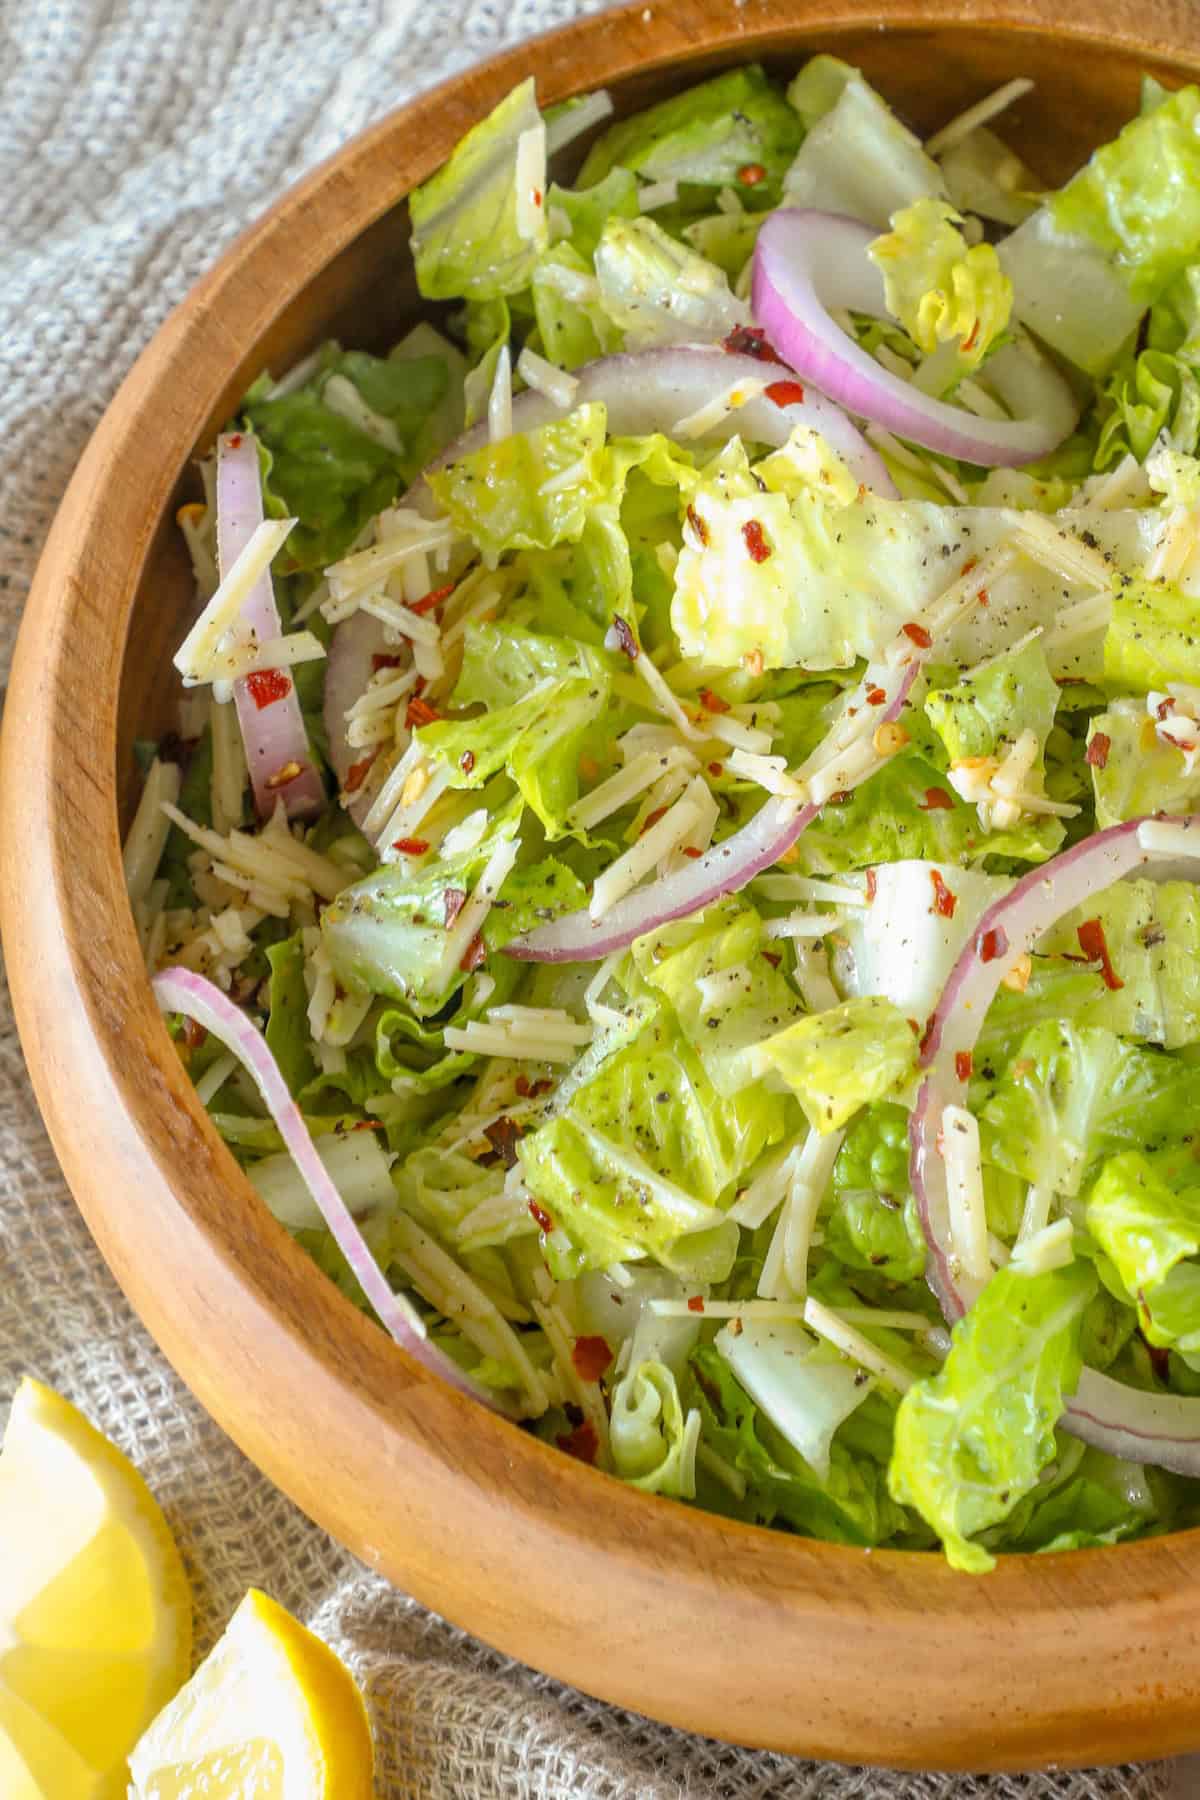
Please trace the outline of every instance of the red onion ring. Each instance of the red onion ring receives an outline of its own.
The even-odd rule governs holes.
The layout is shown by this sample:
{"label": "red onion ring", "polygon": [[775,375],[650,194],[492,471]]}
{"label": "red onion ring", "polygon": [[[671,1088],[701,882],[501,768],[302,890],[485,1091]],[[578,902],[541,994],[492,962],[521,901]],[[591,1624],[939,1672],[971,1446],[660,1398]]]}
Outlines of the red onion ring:
{"label": "red onion ring", "polygon": [[505,1410],[428,1340],[424,1324],[406,1297],[394,1292],[320,1159],[303,1118],[264,1039],[248,1017],[212,982],[188,969],[176,965],[152,977],[154,995],[163,1012],[184,1014],[203,1026],[236,1057],[251,1076],[309,1192],[375,1312],[393,1339],[414,1359],[464,1393],[497,1411]]}
{"label": "red onion ring", "polygon": [[865,253],[876,234],[873,229],[843,215],[784,208],[770,215],[758,234],[753,261],[752,297],[754,313],[775,348],[797,372],[850,412],[929,449],[982,467],[1017,466],[1048,454],[1071,433],[1080,411],[1069,386],[1048,361],[1011,346],[997,352],[987,364],[987,378],[1015,417],[1006,421],[985,420],[926,394],[883,367],[849,338],[830,316],[829,308],[842,308],[887,317],[882,277]]}
{"label": "red onion ring", "polygon": [[[351,770],[372,757],[372,751],[350,746],[346,713],[364,693],[374,669],[373,656],[389,652],[382,622],[360,610],[341,622],[331,634],[326,663],[323,709],[329,760],[342,793]],[[359,826],[370,804],[370,797],[359,790],[349,798],[347,810]]]}
{"label": "red onion ring", "polygon": [[[951,1258],[945,1168],[937,1147],[944,1107],[961,1094],[963,1083],[956,1068],[966,1066],[1002,979],[1058,919],[1137,868],[1157,877],[1200,871],[1200,815],[1178,818],[1137,818],[1096,833],[1021,878],[1012,889],[984,912],[949,977],[923,1038],[919,1063],[929,1071],[910,1119],[910,1179],[928,1252],[927,1281],[951,1325],[964,1315],[980,1290],[956,1271]],[[1200,1476],[1200,1400],[1141,1392],[1088,1368],[1063,1415],[1063,1426],[1081,1439],[1112,1454],[1155,1463],[1185,1474]],[[1196,832],[1196,848],[1180,858],[1146,848],[1140,840],[1141,827],[1157,823]]]}
{"label": "red onion ring", "polygon": [[[233,682],[234,699],[257,809],[261,818],[271,817],[281,797],[289,817],[308,817],[319,811],[325,802],[324,786],[313,761],[293,679],[285,670],[288,692],[260,707],[254,697],[251,677]],[[264,517],[257,439],[248,432],[222,435],[217,445],[216,520],[219,565],[223,574],[231,568]],[[269,569],[252,588],[240,614],[240,623],[252,630],[261,642],[280,636],[281,627]],[[278,780],[279,775],[295,763],[298,772],[290,780]]]}
{"label": "red onion ring", "polygon": [[[679,871],[631,892],[615,905],[602,920],[592,921],[586,908],[565,914],[506,946],[504,953],[518,960],[541,962],[593,962],[625,947],[641,935],[707,907],[725,895],[743,889],[751,879],[777,862],[821,811],[821,806],[778,797],[769,799],[746,825]],[[901,712],[923,662],[916,655],[900,670],[887,670],[879,677],[896,688],[891,701],[878,715],[878,723],[892,722]]]}
{"label": "red onion ring", "polygon": [[[526,432],[563,417],[584,403],[599,402],[607,406],[609,435],[638,436],[661,432],[669,436],[679,422],[741,381],[772,382],[785,374],[777,365],[716,346],[684,346],[620,354],[598,359],[573,372],[577,384],[569,404],[563,406],[531,388],[513,397],[512,431]],[[744,439],[779,448],[799,425],[817,431],[845,461],[856,479],[883,497],[894,498],[897,492],[882,460],[840,408],[816,392],[781,406],[762,394],[736,410],[712,432],[694,441],[702,445],[728,438],[735,429]],[[489,440],[486,420],[461,435],[430,466],[434,471],[482,447]],[[419,481],[401,504],[418,505],[423,481]]]}

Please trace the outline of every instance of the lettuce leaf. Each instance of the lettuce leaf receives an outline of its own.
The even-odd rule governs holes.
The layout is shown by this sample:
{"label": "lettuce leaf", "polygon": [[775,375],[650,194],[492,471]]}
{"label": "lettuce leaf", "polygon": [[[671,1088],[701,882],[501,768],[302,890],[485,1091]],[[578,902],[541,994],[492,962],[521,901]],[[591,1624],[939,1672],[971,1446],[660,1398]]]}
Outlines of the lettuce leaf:
{"label": "lettuce leaf", "polygon": [[613,1392],[610,1426],[610,1444],[615,1474],[641,1491],[691,1499],[695,1492],[695,1451],[700,1425],[699,1413],[691,1410],[685,1417],[674,1373],[660,1361],[644,1360],[631,1367]]}
{"label": "lettuce leaf", "polygon": [[578,178],[581,188],[602,180],[617,164],[635,171],[647,181],[677,180],[712,188],[738,185],[740,170],[757,165],[764,174],[753,190],[769,204],[778,199],[780,183],[800,143],[803,129],[793,109],[773,88],[759,65],[747,65],[695,86],[610,127],[591,148]]}
{"label": "lettuce leaf", "polygon": [[492,560],[511,548],[548,549],[561,542],[579,540],[592,507],[607,496],[609,469],[604,449],[607,409],[600,403],[582,405],[564,418],[482,447],[429,474],[429,486],[459,532],[469,536]]}
{"label": "lettuce leaf", "polygon": [[544,206],[536,209],[536,224],[530,236],[523,235],[519,221],[516,162],[518,141],[527,132],[543,130],[532,77],[519,85],[485,118],[460,140],[447,162],[409,196],[413,253],[419,290],[428,299],[463,298],[487,299],[514,294],[527,287],[536,260],[549,241]]}
{"label": "lettuce leaf", "polygon": [[944,344],[957,346],[948,384],[977,368],[1008,323],[1012,305],[1012,284],[1000,267],[994,247],[983,242],[969,249],[959,229],[961,217],[944,201],[925,196],[893,214],[890,232],[875,239],[866,252],[883,276],[887,308],[927,356]]}
{"label": "lettuce leaf", "polygon": [[[1035,638],[960,675],[951,686],[932,686],[925,700],[925,710],[952,763],[962,758],[1003,756],[1025,729],[1033,729],[1038,741],[1037,773],[1044,774],[1044,752],[1059,700],[1059,688],[1051,676],[1039,638]],[[938,680],[938,671],[933,671],[930,682]]]}
{"label": "lettuce leaf", "polygon": [[1142,700],[1118,699],[1091,721],[1087,743],[1092,747],[1099,736],[1107,739],[1107,746],[1093,748],[1090,770],[1093,785],[1097,826],[1101,828],[1158,810],[1181,815],[1195,811],[1200,803],[1200,766],[1188,774],[1183,752],[1159,738]]}
{"label": "lettuce leaf", "polygon": [[986,1571],[995,1564],[990,1552],[970,1539],[1002,1521],[1035,1485],[1041,1471],[1055,1454],[1054,1427],[1081,1374],[1080,1333],[1083,1313],[1096,1288],[1095,1275],[1086,1264],[1078,1264],[1032,1276],[1005,1267],[992,1278],[969,1313],[954,1327],[951,1351],[938,1375],[915,1383],[899,1404],[888,1486],[897,1502],[914,1506],[940,1536],[952,1566],[972,1572]]}
{"label": "lettuce leaf", "polygon": [[798,1321],[746,1319],[737,1335],[727,1327],[716,1336],[715,1346],[763,1414],[822,1481],[830,1476],[832,1439],[840,1426],[866,1399],[874,1383],[829,1345],[815,1340]]}
{"label": "lettuce leaf", "polygon": [[822,1216],[825,1254],[852,1269],[875,1273],[890,1281],[903,1283],[917,1279],[925,1267],[926,1249],[908,1177],[908,1116],[903,1108],[887,1101],[867,1106],[849,1128],[834,1167],[831,1202]]}
{"label": "lettuce leaf", "polygon": [[942,174],[914,136],[856,70],[825,56],[811,61],[791,85],[789,99],[809,124],[808,133],[784,179],[784,196],[787,204],[846,214],[885,230],[895,212],[926,196],[946,197]]}
{"label": "lettuce leaf", "polygon": [[1200,1107],[1200,1069],[1159,1053],[1129,1045],[1105,1028],[1048,1020],[1034,1026],[1021,1041],[1016,1056],[992,1086],[979,1114],[983,1159],[1064,1195],[1077,1195],[1093,1162],[1122,1149],[1178,1142],[1191,1128]]}
{"label": "lettuce leaf", "polygon": [[1058,921],[1042,941],[1042,949],[1071,957],[1080,954],[1079,925],[1099,919],[1113,970],[1123,986],[1105,991],[1088,1009],[1088,1020],[1123,1035],[1174,1050],[1200,1040],[1200,901],[1193,883],[1180,881],[1123,880]]}
{"label": "lettuce leaf", "polygon": [[1200,1264],[1194,1261],[1200,1251],[1200,1181],[1183,1189],[1171,1188],[1145,1156],[1133,1150],[1108,1159],[1086,1199],[1086,1220],[1090,1232],[1112,1263],[1129,1304],[1137,1307],[1143,1333],[1150,1343],[1193,1355],[1200,1351]]}
{"label": "lettuce leaf", "polygon": [[775,1075],[797,1098],[814,1131],[826,1134],[842,1125],[862,1106],[885,1097],[904,1082],[915,1067],[916,1040],[910,1022],[891,1002],[878,996],[851,999],[822,1013],[800,1019],[760,1044],[754,1056],[760,1071]]}
{"label": "lettuce leaf", "polygon": [[595,274],[600,290],[600,304],[611,323],[622,333],[627,347],[634,350],[679,343],[718,342],[748,318],[746,304],[733,296],[725,272],[689,245],[671,237],[649,216],[630,220],[614,217],[605,226],[595,253]]}
{"label": "lettuce leaf", "polygon": [[1172,681],[1195,683],[1200,680],[1200,598],[1188,594],[1171,582],[1124,574],[1115,581],[1111,619],[1104,640],[1104,672],[1107,680],[1118,686],[1143,692],[1164,688]]}
{"label": "lettuce leaf", "polygon": [[308,996],[304,978],[304,952],[300,934],[296,933],[266,951],[270,972],[268,1016],[265,1032],[267,1046],[277,1063],[290,1092],[295,1097],[315,1075],[317,1067],[313,1051],[307,1013]]}

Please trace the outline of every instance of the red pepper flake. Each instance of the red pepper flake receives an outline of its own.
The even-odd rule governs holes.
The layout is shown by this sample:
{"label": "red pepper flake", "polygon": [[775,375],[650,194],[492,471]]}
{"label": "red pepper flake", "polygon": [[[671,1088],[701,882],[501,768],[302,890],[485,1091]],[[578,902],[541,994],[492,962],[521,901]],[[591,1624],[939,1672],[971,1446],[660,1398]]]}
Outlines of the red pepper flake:
{"label": "red pepper flake", "polygon": [[699,697],[701,704],[708,712],[716,714],[723,714],[730,711],[730,703],[707,687],[699,690]]}
{"label": "red pepper flake", "polygon": [[438,721],[441,716],[428,702],[415,695],[410,698],[406,711],[405,724],[409,730],[428,725]]}
{"label": "red pepper flake", "polygon": [[804,402],[805,392],[802,383],[796,380],[780,380],[769,385],[765,390],[765,397],[781,408]]}
{"label": "red pepper flake", "polygon": [[520,1098],[528,1098],[531,1090],[530,1083],[528,1077],[522,1073],[517,1075],[514,1084],[516,1092]]}
{"label": "red pepper flake", "polygon": [[589,1465],[594,1465],[598,1453],[599,1445],[595,1427],[586,1420],[570,1432],[556,1439],[557,1446],[571,1456]]}
{"label": "red pepper flake", "polygon": [[543,201],[543,197],[540,189],[534,188],[532,191],[532,198],[533,202],[536,207],[541,207]]}
{"label": "red pepper flake", "polygon": [[1162,722],[1175,708],[1176,703],[1173,697],[1167,696],[1159,703],[1155,710],[1155,717]]}
{"label": "red pepper flake", "polygon": [[461,888],[449,887],[442,892],[443,916],[444,926],[448,929],[455,922],[466,900],[466,890]]}
{"label": "red pepper flake", "polygon": [[452,582],[429,592],[424,596],[416,601],[409,604],[409,610],[418,614],[424,614],[433,610],[450,596],[455,590],[456,583]]}
{"label": "red pepper flake", "polygon": [[1077,936],[1081,949],[1090,961],[1099,961],[1104,982],[1107,988],[1112,991],[1120,990],[1126,984],[1117,976],[1111,961],[1102,922],[1098,917],[1083,922],[1077,928]]}
{"label": "red pepper flake", "polygon": [[930,632],[923,626],[915,622],[908,622],[901,627],[903,633],[918,647],[924,649],[931,647],[932,639]]}
{"label": "red pepper flake", "polygon": [[486,950],[482,937],[476,934],[460,961],[459,968],[466,973],[472,973],[482,965],[486,957]]}
{"label": "red pepper flake", "polygon": [[401,666],[402,659],[399,654],[389,653],[374,653],[371,658],[372,672],[377,673],[384,669],[391,669]]}
{"label": "red pepper flake", "polygon": [[272,792],[288,785],[299,777],[302,771],[300,763],[293,759],[283,765],[270,776],[265,783],[266,788]]}
{"label": "red pepper flake", "polygon": [[576,1338],[572,1347],[571,1358],[574,1368],[582,1380],[589,1382],[597,1382],[612,1363],[613,1354],[604,1337],[599,1335],[589,1335]]}
{"label": "red pepper flake", "polygon": [[932,811],[937,810],[952,810],[954,803],[951,797],[946,790],[938,786],[926,788],[923,800],[920,804],[920,810]]}
{"label": "red pepper flake", "polygon": [[956,897],[946,884],[940,872],[936,869],[931,869],[930,874],[934,895],[932,910],[940,917],[949,918],[953,917],[957,905]]}
{"label": "red pepper flake", "polygon": [[987,587],[981,587],[976,594],[977,601],[981,606],[986,607],[990,604],[990,595]]}
{"label": "red pepper flake", "polygon": [[639,647],[635,636],[627,620],[619,614],[613,614],[612,631],[620,651],[631,661],[636,661],[639,654]]}
{"label": "red pepper flake", "polygon": [[866,695],[867,703],[873,707],[885,704],[888,696],[884,688],[875,686],[869,689]]}
{"label": "red pepper flake", "polygon": [[227,439],[229,449],[234,449],[239,448],[244,438],[241,433],[232,435]]}
{"label": "red pepper flake", "polygon": [[402,854],[410,856],[421,856],[427,853],[429,849],[429,841],[418,837],[406,836],[394,841],[393,848]]}
{"label": "red pepper flake", "polygon": [[377,749],[373,749],[367,756],[351,765],[347,772],[343,786],[344,793],[354,793],[360,788],[378,753]]}
{"label": "red pepper flake", "polygon": [[761,564],[771,556],[772,548],[766,541],[761,523],[754,518],[745,522],[742,527],[742,535],[749,555],[756,564]]}
{"label": "red pepper flake", "polygon": [[286,697],[292,690],[292,680],[280,669],[271,669],[253,672],[246,677],[246,688],[258,710],[262,710]]}
{"label": "red pepper flake", "polygon": [[687,1307],[689,1311],[696,1313],[703,1313],[705,1310],[705,1305],[703,1297],[699,1295],[690,1296],[687,1302]]}
{"label": "red pepper flake", "polygon": [[686,511],[686,519],[702,546],[707,547],[709,540],[709,533],[708,528],[704,520],[695,510],[694,505],[688,504]]}
{"label": "red pepper flake", "polygon": [[484,1135],[506,1168],[511,1169],[516,1165],[517,1158],[516,1144],[523,1134],[522,1126],[507,1116],[502,1116],[484,1128]]}
{"label": "red pepper flake", "polygon": [[724,772],[724,765],[719,761],[712,761],[707,766],[708,772],[715,778],[720,778]]}
{"label": "red pepper flake", "polygon": [[973,349],[978,338],[980,327],[980,319],[977,317],[968,336],[961,342],[961,351],[968,352]]}
{"label": "red pepper flake", "polygon": [[960,1051],[955,1054],[955,1070],[959,1081],[965,1083],[970,1080],[973,1070],[973,1057],[971,1051]]}
{"label": "red pepper flake", "polygon": [[[918,1049],[920,1058],[925,1058],[932,1043],[935,1024],[935,1014],[931,1014],[927,1019],[924,1031],[920,1038]],[[915,1024],[910,1019],[910,1024]]]}
{"label": "red pepper flake", "polygon": [[474,753],[468,749],[462,755],[459,761],[460,770],[466,775],[470,775],[474,768],[476,759]]}
{"label": "red pepper flake", "polygon": [[853,790],[849,789],[835,791],[829,797],[825,805],[841,806],[850,802],[853,797]]}
{"label": "red pepper flake", "polygon": [[762,954],[764,959],[774,968],[778,969],[782,961],[782,957],[780,953],[764,950]]}
{"label": "red pepper flake", "polygon": [[689,846],[683,847],[683,855],[691,859],[699,859],[703,854],[702,850],[697,847]]}
{"label": "red pepper flake", "polygon": [[761,361],[775,363],[785,367],[783,360],[767,342],[763,330],[757,327],[739,325],[734,327],[722,343],[722,347],[727,353],[747,355]]}
{"label": "red pepper flake", "polygon": [[182,1020],[181,1040],[186,1049],[191,1052],[199,1048],[205,1041],[208,1035],[207,1029],[191,1016],[184,1016]]}
{"label": "red pepper flake", "polygon": [[866,899],[868,904],[872,904],[876,898],[877,890],[877,873],[874,867],[869,867],[866,871]]}
{"label": "red pepper flake", "polygon": [[960,570],[960,574],[963,578],[970,573],[978,566],[979,558],[976,556],[972,556],[965,561]]}
{"label": "red pepper flake", "polygon": [[639,833],[641,835],[650,829],[665,816],[667,809],[665,805],[651,811],[644,821]]}
{"label": "red pepper flake", "polygon": [[528,1203],[528,1210],[542,1232],[546,1234],[552,1233],[555,1228],[553,1218],[532,1198]]}
{"label": "red pepper flake", "polygon": [[737,179],[742,185],[751,186],[756,186],[766,179],[767,172],[764,166],[760,163],[755,162],[744,165],[737,172]]}
{"label": "red pepper flake", "polygon": [[977,940],[977,951],[981,961],[987,963],[1005,954],[1009,946],[1007,935],[1003,927],[994,927],[980,934]]}
{"label": "red pepper flake", "polygon": [[1089,766],[1103,770],[1106,766],[1111,745],[1111,738],[1103,732],[1095,732],[1088,743],[1085,753],[1085,761]]}

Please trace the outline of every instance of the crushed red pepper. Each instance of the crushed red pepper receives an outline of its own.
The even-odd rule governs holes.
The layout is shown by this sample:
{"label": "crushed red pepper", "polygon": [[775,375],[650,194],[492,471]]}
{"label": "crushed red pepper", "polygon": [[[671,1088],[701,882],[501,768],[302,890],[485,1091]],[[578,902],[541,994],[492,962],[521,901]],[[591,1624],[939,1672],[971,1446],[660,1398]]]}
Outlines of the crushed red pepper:
{"label": "crushed red pepper", "polygon": [[401,666],[402,659],[399,654],[381,652],[372,654],[371,660],[373,673],[377,673],[382,670],[396,668]]}
{"label": "crushed red pepper", "polygon": [[687,1302],[687,1307],[689,1311],[697,1313],[703,1313],[705,1309],[704,1298],[699,1295],[690,1296]]}
{"label": "crushed red pepper", "polygon": [[937,810],[952,810],[954,802],[946,790],[937,785],[925,790],[924,798],[920,805],[920,810],[932,811]]}
{"label": "crushed red pepper", "polygon": [[866,695],[867,704],[874,707],[885,704],[887,697],[886,689],[876,686],[869,689]]}
{"label": "crushed red pepper", "polygon": [[466,973],[472,973],[482,965],[486,957],[486,948],[480,935],[476,934],[460,961],[459,968]]}
{"label": "crushed red pepper", "polygon": [[376,748],[362,759],[352,764],[348,770],[342,787],[346,793],[354,793],[360,788],[378,753]]}
{"label": "crushed red pepper", "polygon": [[970,1080],[973,1070],[973,1057],[971,1051],[960,1051],[955,1054],[955,1068],[959,1081],[965,1083]]}
{"label": "crushed red pepper", "polygon": [[868,905],[874,902],[877,892],[877,873],[874,867],[869,867],[866,871],[866,898]]}
{"label": "crushed red pepper", "polygon": [[939,870],[935,869],[929,871],[934,895],[932,910],[940,917],[951,918],[955,913],[957,901],[956,897],[946,884]]}
{"label": "crushed red pepper", "polygon": [[532,1198],[528,1204],[528,1210],[542,1232],[546,1234],[552,1233],[555,1228],[553,1218]]}
{"label": "crushed red pepper", "polygon": [[904,624],[901,629],[910,640],[919,647],[925,649],[931,647],[932,637],[930,633],[925,627],[914,621],[910,621]]}
{"label": "crushed red pepper", "polygon": [[755,186],[759,184],[766,178],[767,172],[762,163],[754,162],[742,166],[737,172],[737,179],[742,185]]}
{"label": "crushed red pepper", "polygon": [[1077,927],[1076,933],[1081,949],[1090,961],[1098,961],[1101,966],[1102,977],[1107,988],[1112,991],[1121,990],[1125,984],[1115,971],[1112,964],[1102,921],[1097,917],[1083,922]]}
{"label": "crushed red pepper", "polygon": [[450,596],[455,590],[456,583],[452,582],[431,591],[416,601],[409,603],[409,610],[418,614],[424,614],[433,610]]}
{"label": "crushed red pepper", "polygon": [[709,533],[708,528],[704,520],[695,510],[694,506],[690,502],[686,509],[686,519],[703,547],[709,545]]}
{"label": "crushed red pepper", "polygon": [[484,1135],[492,1146],[493,1150],[506,1169],[514,1168],[518,1159],[516,1146],[523,1133],[523,1127],[506,1115],[494,1121],[484,1128]]}
{"label": "crushed red pepper", "polygon": [[405,719],[406,728],[410,730],[437,722],[441,716],[434,707],[422,698],[414,694],[409,700]]}
{"label": "crushed red pepper", "polygon": [[772,548],[766,541],[762,525],[758,520],[752,519],[745,522],[742,527],[742,535],[750,558],[757,564],[765,562],[772,554]]}
{"label": "crushed red pepper", "polygon": [[594,1426],[586,1420],[568,1433],[560,1436],[556,1440],[557,1447],[579,1460],[590,1465],[595,1463],[599,1447],[598,1439]]}
{"label": "crushed red pepper", "polygon": [[412,856],[421,856],[427,853],[430,847],[429,841],[418,837],[410,837],[406,836],[394,841],[393,848],[402,854]]}
{"label": "crushed red pepper", "polygon": [[1111,738],[1103,732],[1095,732],[1089,742],[1085,752],[1085,761],[1089,766],[1103,770],[1106,766],[1111,745]]}
{"label": "crushed red pepper", "polygon": [[784,367],[783,360],[766,340],[764,331],[757,327],[739,325],[734,327],[722,343],[722,347],[727,353],[747,355],[761,361],[776,363]]}
{"label": "crushed red pepper", "polygon": [[630,661],[635,661],[639,653],[637,641],[627,620],[619,614],[613,614],[612,630],[621,651]]}
{"label": "crushed red pepper", "polygon": [[731,704],[708,687],[699,689],[699,699],[704,709],[711,713],[718,714],[729,713]]}
{"label": "crushed red pepper", "polygon": [[283,699],[292,691],[292,680],[280,669],[253,671],[245,678],[246,688],[258,710],[262,710]]}
{"label": "crushed red pepper", "polygon": [[459,763],[460,770],[465,774],[470,775],[474,768],[476,759],[473,752],[469,749],[464,752],[460,758]]}
{"label": "crushed red pepper", "polygon": [[574,1368],[582,1380],[597,1383],[612,1363],[613,1354],[606,1340],[601,1335],[588,1335],[576,1338],[572,1346],[571,1357]]}
{"label": "crushed red pepper", "polygon": [[977,949],[981,962],[987,963],[1006,953],[1008,946],[1007,934],[1003,927],[995,927],[981,933],[977,941]]}
{"label": "crushed red pepper", "polygon": [[466,890],[461,888],[448,887],[442,892],[443,914],[443,922],[447,929],[453,924],[466,901]]}
{"label": "crushed red pepper", "polygon": [[780,408],[804,402],[805,392],[802,382],[784,379],[770,384],[765,390],[765,397]]}

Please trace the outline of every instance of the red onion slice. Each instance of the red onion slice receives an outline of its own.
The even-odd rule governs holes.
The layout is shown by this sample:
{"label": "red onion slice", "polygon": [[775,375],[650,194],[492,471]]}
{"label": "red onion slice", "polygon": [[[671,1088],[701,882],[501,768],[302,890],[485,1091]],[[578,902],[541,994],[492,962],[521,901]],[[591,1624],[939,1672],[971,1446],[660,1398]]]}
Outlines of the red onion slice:
{"label": "red onion slice", "polygon": [[[586,908],[566,914],[506,946],[505,954],[516,959],[539,962],[596,961],[625,947],[641,935],[707,907],[725,895],[740,890],[781,858],[822,809],[790,798],[770,798],[745,826],[678,871],[631,892],[598,921],[593,921]],[[880,669],[879,679],[894,689],[890,703],[878,713],[878,724],[892,722],[902,710],[923,663],[917,655],[901,669]],[[845,709],[827,739],[836,744]],[[819,751],[807,760],[815,765]],[[852,706],[856,689],[846,704]]]}
{"label": "red onion slice", "polygon": [[[1200,815],[1181,818],[1137,818],[1096,833],[1021,878],[1011,890],[983,913],[949,978],[922,1041],[920,1063],[929,1070],[910,1120],[910,1179],[928,1251],[927,1281],[951,1325],[967,1312],[979,1286],[964,1279],[952,1259],[945,1169],[938,1147],[944,1107],[963,1095],[963,1081],[956,1070],[969,1068],[969,1059],[1002,979],[1058,919],[1136,869],[1158,878],[1200,874]],[[1083,1440],[1114,1455],[1150,1462],[1200,1477],[1200,1400],[1137,1391],[1089,1369],[1063,1414],[1063,1426]],[[1142,841],[1143,831],[1159,826],[1195,833],[1195,849],[1177,842],[1162,848]]]}
{"label": "red onion slice", "polygon": [[247,1017],[212,981],[178,965],[160,972],[151,979],[156,999],[162,1011],[183,1014],[199,1023],[237,1057],[252,1078],[313,1199],[368,1300],[390,1335],[409,1355],[462,1392],[497,1411],[504,1411],[492,1395],[477,1386],[448,1357],[429,1342],[423,1322],[406,1297],[393,1291],[319,1157],[302,1116],[262,1035]]}
{"label": "red onion slice", "polygon": [[[513,398],[513,433],[526,432],[563,417],[582,404],[599,401],[607,407],[609,435],[638,436],[661,432],[671,437],[677,424],[742,381],[772,384],[788,377],[788,371],[773,363],[716,346],[684,346],[613,355],[590,362],[574,372],[577,386],[568,405],[561,405],[531,388]],[[821,394],[805,394],[804,399],[779,405],[763,392],[695,442],[710,447],[736,433],[747,440],[779,448],[799,425],[818,431],[847,464],[856,479],[882,497],[895,497],[896,490],[881,458],[841,410]],[[486,420],[462,435],[430,465],[435,470],[482,447],[489,440]],[[418,482],[402,504],[418,506],[423,483]]]}
{"label": "red onion slice", "polygon": [[[324,786],[312,759],[300,705],[290,672],[278,671],[287,691],[261,704],[255,697],[255,686],[263,696],[263,683],[252,676],[234,682],[234,700],[259,817],[270,817],[282,796],[289,817],[307,817],[319,811],[325,802]],[[218,440],[216,494],[218,558],[222,573],[229,571],[264,517],[257,439],[251,433],[227,434]],[[252,588],[239,617],[261,642],[280,636],[281,627],[269,569]],[[297,773],[285,779],[294,764]]]}
{"label": "red onion slice", "polygon": [[[360,610],[341,622],[331,634],[326,664],[323,705],[329,760],[343,794],[352,771],[373,760],[371,750],[350,746],[346,713],[363,694],[374,671],[374,656],[385,654],[397,655],[406,653],[386,644],[384,624]],[[369,807],[371,797],[359,788],[351,791],[347,810],[359,826]]]}
{"label": "red onion slice", "polygon": [[832,307],[886,317],[883,278],[865,253],[876,234],[873,229],[843,215],[784,208],[771,214],[759,232],[754,253],[752,295],[755,315],[775,349],[805,378],[849,411],[928,449],[981,466],[1017,466],[1048,454],[1071,433],[1080,411],[1068,384],[1045,358],[1009,345],[988,361],[986,378],[1015,416],[1006,422],[982,419],[926,394],[883,367],[849,338],[829,314]]}

